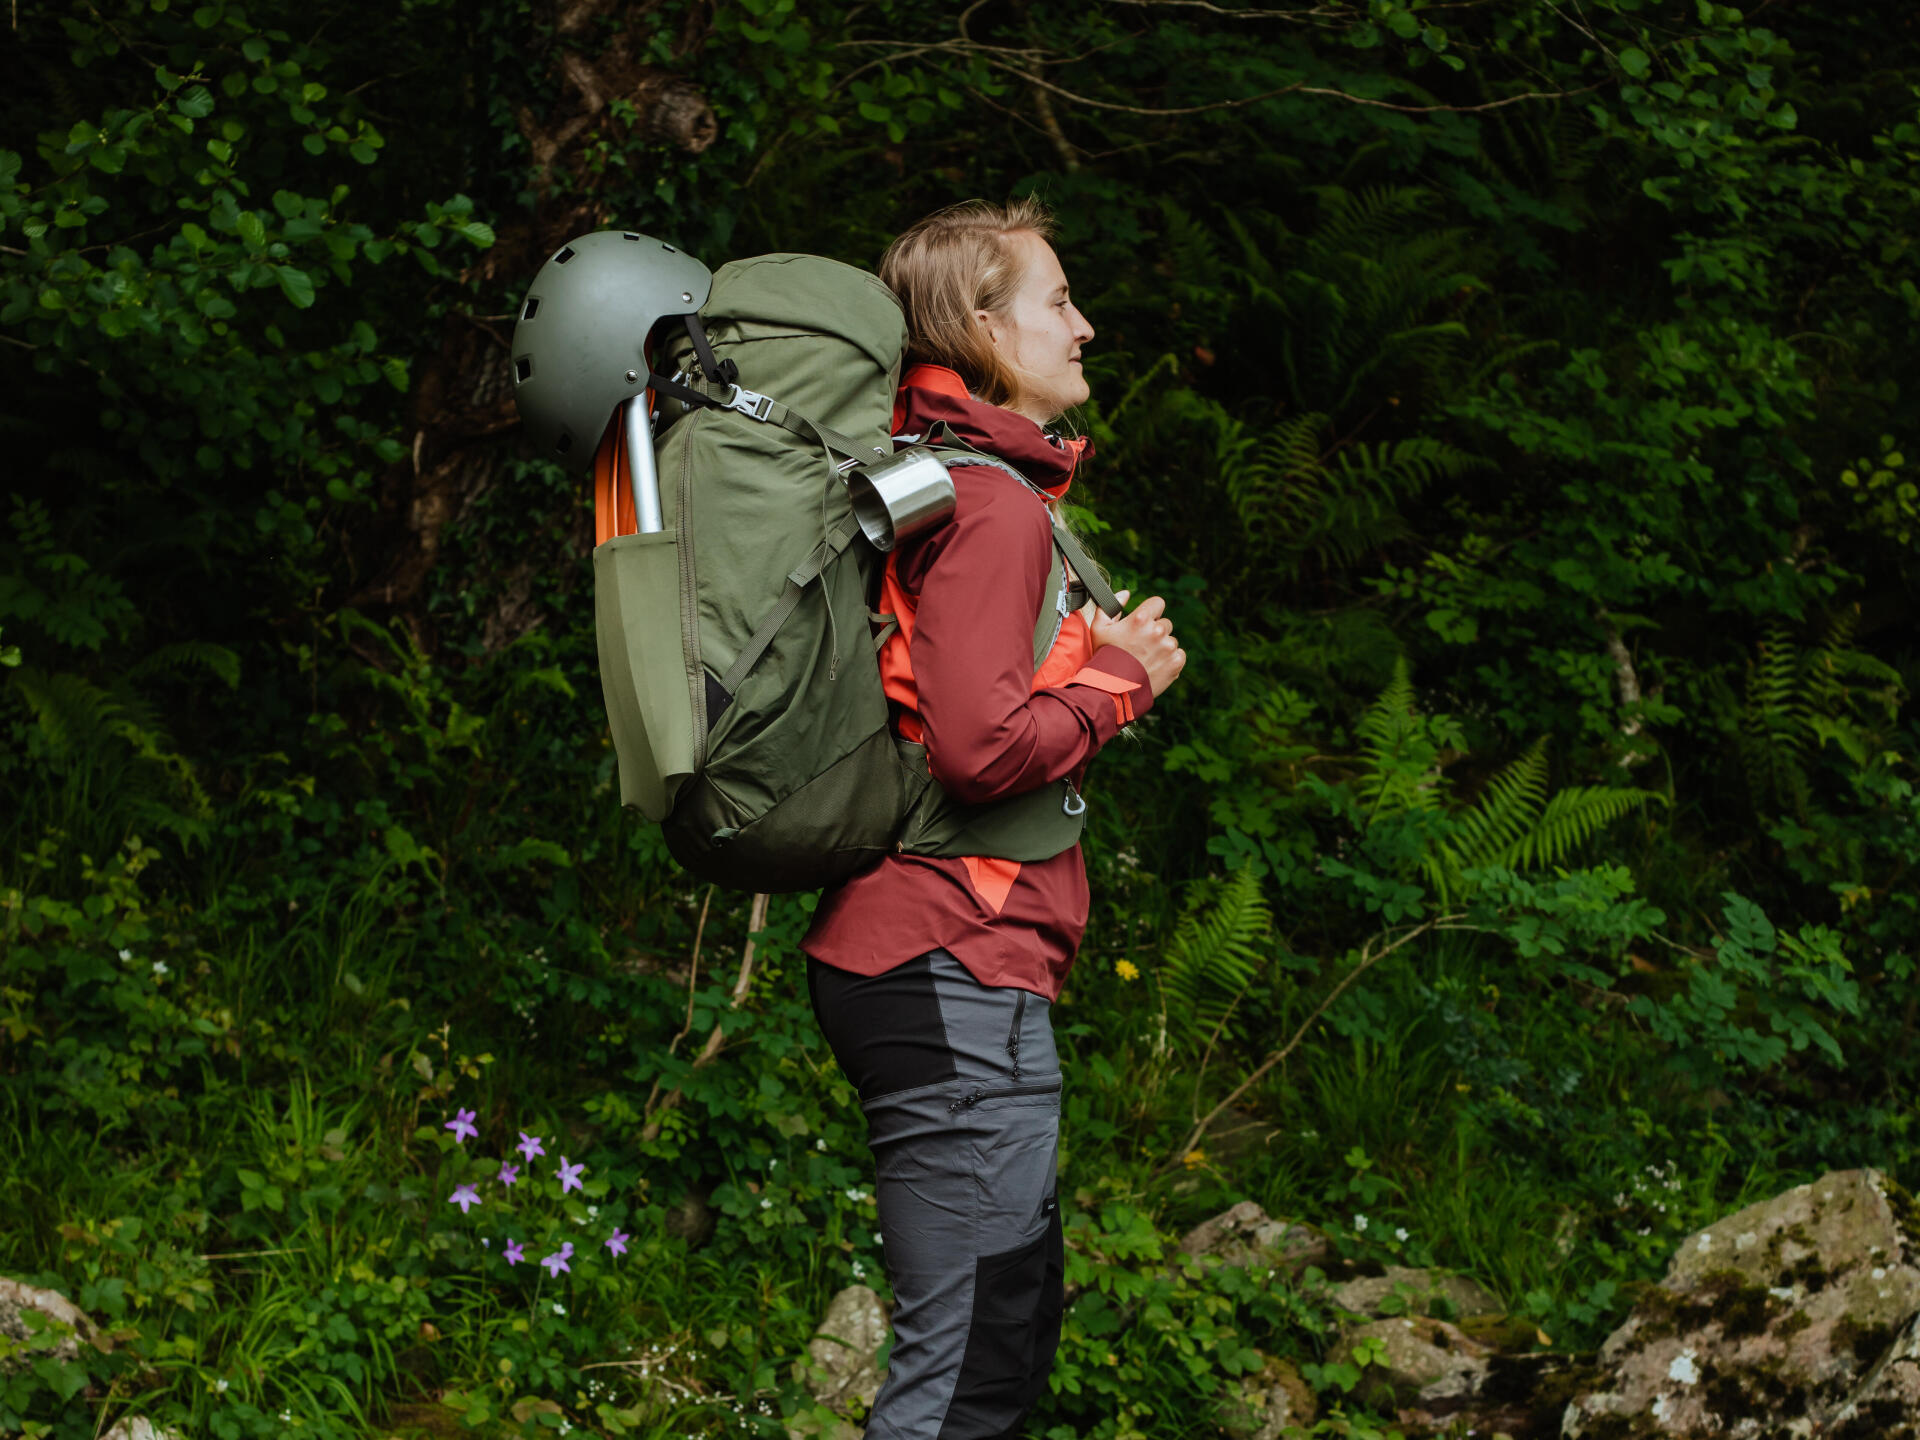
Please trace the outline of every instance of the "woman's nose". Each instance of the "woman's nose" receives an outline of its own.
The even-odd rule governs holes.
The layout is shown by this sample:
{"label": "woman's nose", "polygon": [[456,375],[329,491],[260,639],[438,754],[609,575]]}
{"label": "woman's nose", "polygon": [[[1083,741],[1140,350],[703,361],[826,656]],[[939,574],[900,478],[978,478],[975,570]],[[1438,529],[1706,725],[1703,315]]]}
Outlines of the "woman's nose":
{"label": "woman's nose", "polygon": [[1085,343],[1093,338],[1095,333],[1093,328],[1077,306],[1072,308],[1075,321],[1074,338],[1081,343]]}

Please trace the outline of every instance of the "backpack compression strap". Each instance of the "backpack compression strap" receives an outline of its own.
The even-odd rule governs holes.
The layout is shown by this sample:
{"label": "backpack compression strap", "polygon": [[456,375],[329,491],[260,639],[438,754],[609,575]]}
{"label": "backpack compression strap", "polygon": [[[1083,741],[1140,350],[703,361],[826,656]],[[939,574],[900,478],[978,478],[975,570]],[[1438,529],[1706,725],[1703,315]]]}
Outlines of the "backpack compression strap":
{"label": "backpack compression strap", "polygon": [[[1050,502],[1047,511],[1054,543],[1096,606],[1111,618],[1117,618],[1123,607],[1083,549],[1054,513]],[[943,423],[938,423],[928,432],[927,441],[943,448],[952,447],[967,452],[962,456],[942,459],[949,469],[966,464],[988,465],[1010,474],[1047,503],[1052,498],[1012,465],[978,450],[958,437]]]}
{"label": "backpack compression strap", "polygon": [[653,387],[687,403],[709,408],[734,410],[762,423],[769,423],[845,457],[839,468],[844,470],[855,464],[877,463],[894,455],[891,446],[877,446],[860,443],[829,427],[818,424],[767,395],[752,391],[733,383],[711,383],[695,377],[682,384],[681,379],[665,379],[656,375],[649,378]]}

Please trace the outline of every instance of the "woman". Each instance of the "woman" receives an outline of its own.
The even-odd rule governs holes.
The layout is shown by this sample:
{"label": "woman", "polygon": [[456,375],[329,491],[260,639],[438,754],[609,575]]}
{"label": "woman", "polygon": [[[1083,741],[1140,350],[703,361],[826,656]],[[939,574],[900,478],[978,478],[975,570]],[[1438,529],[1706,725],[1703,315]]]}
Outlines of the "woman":
{"label": "woman", "polygon": [[[895,1303],[890,1367],[865,1431],[868,1440],[971,1440],[1014,1435],[1045,1383],[1058,1340],[1062,1303],[1062,1243],[1055,1184],[1061,1077],[1049,1017],[1082,936],[1089,895],[1077,844],[1050,859],[1024,864],[989,855],[949,859],[896,854],[822,897],[805,944],[813,1008],[841,1066],[859,1089],[876,1158],[880,1230]],[[888,556],[882,607],[900,620],[881,661],[900,734],[925,745],[932,777],[960,802],[978,805],[1080,777],[1096,752],[1179,676],[1184,660],[1157,596],[1116,621],[1091,609],[1067,617],[1037,674],[1033,657],[1053,553],[1047,501],[1006,471],[983,465],[952,470],[958,502],[951,522]],[[908,317],[908,363],[894,412],[897,436],[922,436],[937,422],[977,449],[1007,462],[1055,501],[1064,496],[1087,442],[1062,440],[1045,428],[1089,396],[1079,354],[1094,332],[1071,302],[1044,208],[1030,200],[999,207],[975,201],[930,215],[897,237],[880,268]]]}

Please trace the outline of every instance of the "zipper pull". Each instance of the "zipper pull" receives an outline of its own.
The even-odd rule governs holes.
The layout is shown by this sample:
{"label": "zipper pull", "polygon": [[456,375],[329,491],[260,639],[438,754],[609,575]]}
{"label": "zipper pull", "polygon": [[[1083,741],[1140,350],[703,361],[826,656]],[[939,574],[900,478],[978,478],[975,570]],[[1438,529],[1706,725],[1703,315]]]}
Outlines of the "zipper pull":
{"label": "zipper pull", "polygon": [[950,1114],[964,1108],[971,1108],[979,1099],[982,1092],[976,1089],[963,1096],[949,1105]]}

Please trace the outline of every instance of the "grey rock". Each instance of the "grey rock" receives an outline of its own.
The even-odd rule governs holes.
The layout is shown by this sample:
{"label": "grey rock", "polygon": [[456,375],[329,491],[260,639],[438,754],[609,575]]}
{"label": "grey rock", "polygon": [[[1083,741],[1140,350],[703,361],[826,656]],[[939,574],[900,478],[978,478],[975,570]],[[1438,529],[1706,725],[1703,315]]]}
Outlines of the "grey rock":
{"label": "grey rock", "polygon": [[[0,1360],[0,1373],[24,1369],[35,1359],[49,1356],[59,1362],[77,1359],[81,1342],[92,1342],[97,1330],[85,1313],[59,1292],[29,1285],[0,1276],[0,1335],[15,1343],[35,1343],[35,1350]],[[35,1336],[26,1314],[33,1313],[50,1323]],[[47,1348],[48,1340],[57,1333],[57,1341]]]}
{"label": "grey rock", "polygon": [[667,1233],[684,1241],[690,1249],[697,1249],[709,1239],[716,1227],[714,1214],[705,1196],[697,1192],[690,1192],[666,1212],[665,1225]]}
{"label": "grey rock", "polygon": [[[844,1417],[856,1411],[862,1416],[870,1410],[887,1372],[877,1359],[889,1331],[889,1316],[875,1291],[865,1285],[852,1285],[836,1293],[807,1348],[812,1364],[803,1368],[803,1377],[814,1399]],[[860,1429],[845,1420],[822,1433],[822,1440],[856,1440]],[[790,1429],[790,1434],[810,1433]]]}
{"label": "grey rock", "polygon": [[1260,1372],[1240,1378],[1238,1388],[1241,1394],[1223,1405],[1217,1419],[1233,1440],[1279,1440],[1286,1427],[1311,1427],[1317,1414],[1313,1393],[1291,1362],[1266,1356]]}
{"label": "grey rock", "polygon": [[1868,1373],[1854,1393],[1834,1412],[1830,1425],[1837,1434],[1871,1434],[1879,1440],[1916,1440],[1920,1435],[1920,1318],[1916,1318]]}
{"label": "grey rock", "polygon": [[1436,1300],[1444,1302],[1449,1313],[1442,1318],[1457,1319],[1502,1313],[1499,1301],[1489,1292],[1468,1277],[1430,1270],[1390,1267],[1380,1276],[1359,1277],[1331,1287],[1328,1298],[1345,1310],[1378,1317],[1389,1313],[1382,1307],[1392,1300],[1405,1299],[1406,1305],[1395,1313],[1419,1315],[1434,1313]]}
{"label": "grey rock", "polygon": [[1876,1170],[1835,1172],[1731,1215],[1684,1241],[1661,1284],[1648,1292],[1599,1352],[1605,1384],[1570,1401],[1561,1426],[1566,1440],[1604,1435],[1610,1440],[1714,1440],[1828,1434],[1841,1411],[1875,1403],[1864,1391],[1870,1383],[1895,1397],[1920,1375],[1894,1351],[1920,1309],[1920,1264],[1915,1259],[1914,1202]]}
{"label": "grey rock", "polygon": [[1384,1348],[1384,1359],[1366,1369],[1354,1396],[1369,1405],[1395,1407],[1418,1404],[1432,1406],[1462,1399],[1476,1393],[1486,1375],[1492,1351],[1447,1322],[1426,1317],[1404,1316],[1371,1321],[1345,1332],[1329,1356],[1333,1362],[1350,1363],[1362,1341],[1378,1340]]}
{"label": "grey rock", "polygon": [[125,1416],[103,1435],[100,1440],[183,1440],[178,1432],[160,1428],[145,1416]]}
{"label": "grey rock", "polygon": [[1315,1228],[1297,1222],[1273,1219],[1254,1201],[1244,1201],[1193,1228],[1180,1242],[1179,1251],[1191,1257],[1214,1256],[1224,1265],[1246,1267],[1269,1266],[1295,1277],[1310,1265],[1324,1265],[1332,1253],[1328,1238]]}

